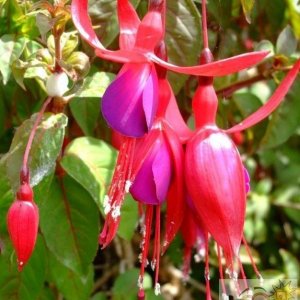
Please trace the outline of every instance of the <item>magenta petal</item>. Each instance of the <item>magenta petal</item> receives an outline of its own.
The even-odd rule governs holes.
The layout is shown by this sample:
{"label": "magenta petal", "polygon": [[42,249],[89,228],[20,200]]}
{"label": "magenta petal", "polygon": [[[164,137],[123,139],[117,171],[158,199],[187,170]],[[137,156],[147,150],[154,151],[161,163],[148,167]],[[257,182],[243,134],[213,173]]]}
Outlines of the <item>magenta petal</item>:
{"label": "magenta petal", "polygon": [[110,84],[105,93],[102,100],[102,112],[104,117],[108,123],[113,129],[126,136],[135,137],[140,137],[147,133],[152,124],[157,104],[157,79],[154,67],[150,64],[125,64],[118,77]]}
{"label": "magenta petal", "polygon": [[170,183],[171,177],[171,160],[169,150],[165,142],[161,140],[156,140],[156,144],[149,155],[145,160],[138,173],[130,190],[131,194],[136,200],[145,204],[158,205],[162,203],[166,198]]}

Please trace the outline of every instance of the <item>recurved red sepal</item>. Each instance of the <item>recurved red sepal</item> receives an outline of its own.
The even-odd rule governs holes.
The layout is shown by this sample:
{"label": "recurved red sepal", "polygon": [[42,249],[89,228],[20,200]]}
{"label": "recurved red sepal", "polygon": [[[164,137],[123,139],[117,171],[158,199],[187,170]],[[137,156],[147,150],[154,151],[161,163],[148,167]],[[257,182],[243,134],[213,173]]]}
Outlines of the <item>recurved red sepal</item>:
{"label": "recurved red sepal", "polygon": [[18,262],[18,270],[21,271],[31,256],[35,246],[37,236],[39,220],[39,215],[38,208],[34,202],[21,200],[16,200],[11,206],[8,212],[7,219],[7,223],[9,234],[13,244],[17,256]]}

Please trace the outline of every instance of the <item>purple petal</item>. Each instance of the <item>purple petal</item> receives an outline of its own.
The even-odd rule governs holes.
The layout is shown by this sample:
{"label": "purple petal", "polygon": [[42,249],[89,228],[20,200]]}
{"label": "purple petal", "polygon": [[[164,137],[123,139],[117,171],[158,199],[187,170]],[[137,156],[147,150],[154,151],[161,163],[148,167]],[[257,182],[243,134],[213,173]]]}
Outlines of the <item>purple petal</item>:
{"label": "purple petal", "polygon": [[136,200],[145,204],[158,205],[162,203],[166,198],[170,183],[171,177],[171,160],[169,150],[167,146],[164,142],[157,142],[154,148],[149,155],[145,160],[132,185],[130,191],[132,195]]}
{"label": "purple petal", "polygon": [[110,84],[105,93],[102,100],[102,113],[108,124],[115,130],[124,135],[132,137],[140,137],[147,133],[152,124],[157,105],[157,76],[154,68],[152,64],[142,63],[144,64],[125,64],[117,78]]}

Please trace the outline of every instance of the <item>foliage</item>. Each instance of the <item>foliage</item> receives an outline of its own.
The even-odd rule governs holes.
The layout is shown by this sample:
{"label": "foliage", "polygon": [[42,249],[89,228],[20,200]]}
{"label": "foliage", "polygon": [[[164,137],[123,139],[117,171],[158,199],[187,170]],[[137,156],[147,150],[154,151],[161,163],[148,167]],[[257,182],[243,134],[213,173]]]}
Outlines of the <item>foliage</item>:
{"label": "foliage", "polygon": [[[103,121],[99,107],[104,92],[121,66],[98,59],[89,46],[80,39],[71,21],[68,9],[48,14],[46,1],[34,1],[0,0],[0,249],[0,299],[42,300],[67,299],[77,300],[93,299],[135,299],[138,262],[135,258],[139,251],[137,227],[138,221],[138,207],[130,195],[126,199],[117,240],[105,251],[98,250],[98,234],[104,217],[103,200],[111,179],[117,154],[112,142],[111,131]],[[300,83],[298,79],[282,104],[273,114],[271,118],[248,130],[242,136],[233,134],[250,174],[252,190],[248,198],[245,234],[252,247],[262,273],[279,275],[286,278],[299,278],[300,226],[299,218],[300,210]],[[238,74],[215,79],[215,86],[219,96],[220,108],[218,114],[219,125],[224,128],[234,124],[257,109],[271,94],[291,63],[299,56],[300,18],[300,7],[297,1],[275,1],[270,9],[270,1],[236,0],[209,0],[208,10],[210,45],[216,58],[226,57],[253,49],[272,49],[270,55],[256,68]],[[35,198],[40,211],[40,225],[37,245],[32,257],[22,273],[17,272],[15,257],[6,227],[6,215],[18,185],[18,177],[23,153],[38,110],[46,95],[46,81],[55,67],[55,41],[51,27],[61,31],[61,65],[70,79],[69,90],[64,97],[55,99],[38,128],[30,156],[31,183],[35,188]],[[182,65],[196,64],[201,47],[200,0],[167,1],[166,40],[170,61]],[[199,287],[203,293],[203,282],[198,285],[191,279],[186,286],[180,283],[175,271],[181,267],[181,238],[178,237],[162,259],[161,279],[163,295],[158,298],[167,299],[199,298]],[[114,1],[90,1],[91,18],[106,46],[113,48],[117,45],[118,27]],[[192,123],[190,102],[198,79],[169,73],[169,77],[183,115]],[[148,299],[156,299],[152,291],[152,273],[149,268],[145,286]],[[203,278],[203,264],[193,264],[192,278]],[[144,14],[147,0],[133,1],[140,15]],[[214,290],[218,292],[217,277],[213,279]],[[217,274],[216,263],[211,275]]]}

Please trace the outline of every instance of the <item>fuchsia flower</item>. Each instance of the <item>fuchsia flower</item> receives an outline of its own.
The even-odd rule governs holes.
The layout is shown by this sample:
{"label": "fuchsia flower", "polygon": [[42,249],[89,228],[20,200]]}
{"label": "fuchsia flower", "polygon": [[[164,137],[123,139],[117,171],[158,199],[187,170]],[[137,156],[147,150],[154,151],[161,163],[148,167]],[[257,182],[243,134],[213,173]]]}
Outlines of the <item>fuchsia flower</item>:
{"label": "fuchsia flower", "polygon": [[[193,109],[195,116],[197,130],[187,143],[185,159],[185,181],[197,215],[218,245],[219,255],[221,255],[221,249],[226,260],[226,264],[230,274],[234,274],[234,262],[238,257],[239,250],[243,235],[246,201],[246,194],[249,190],[249,176],[242,163],[238,150],[227,134],[247,128],[254,125],[270,114],[280,103],[299,72],[300,60],[298,60],[267,103],[241,123],[228,130],[222,130],[218,128],[215,121],[218,104],[218,100],[212,84],[212,78],[199,77],[199,85],[193,99]],[[208,48],[203,51],[201,59],[203,63],[211,61],[212,57]],[[223,276],[220,270],[221,279]]]}
{"label": "fuchsia flower", "polygon": [[[215,121],[218,105],[218,101],[213,85],[213,76],[221,76],[236,72],[256,64],[266,56],[267,52],[254,52],[214,62],[207,45],[207,33],[203,32],[205,49],[202,55],[201,65],[190,67],[181,67],[170,64],[160,47],[164,36],[164,11],[165,1],[150,2],[148,14],[140,21],[132,5],[126,0],[117,0],[120,29],[120,50],[112,51],[104,48],[93,30],[87,11],[88,0],[72,0],[73,21],[83,38],[92,46],[99,57],[124,64],[117,77],[108,88],[102,100],[102,112],[109,125],[124,136],[111,185],[104,202],[104,211],[106,215],[105,225],[99,237],[100,244],[104,247],[112,240],[117,231],[120,220],[120,210],[126,192],[130,191],[136,200],[146,207],[143,234],[140,277],[139,282],[139,299],[144,299],[143,282],[144,269],[147,261],[153,218],[155,223],[153,265],[156,269],[155,281],[157,293],[159,291],[158,272],[160,249],[160,207],[167,197],[166,232],[162,250],[165,250],[174,237],[182,223],[183,217],[188,217],[189,211],[185,216],[184,187],[185,183],[192,202],[190,208],[196,219],[195,224],[203,229],[206,251],[206,265],[207,299],[210,299],[208,255],[208,234],[217,242],[221,280],[223,276],[221,256],[224,256],[230,275],[234,275],[233,262],[238,259],[240,244],[244,239],[243,234],[246,200],[246,194],[250,188],[248,176],[236,147],[227,134],[240,131],[254,125],[266,117],[279,105],[298,73],[300,64],[299,59],[268,102],[243,122],[227,130],[218,129]],[[193,109],[196,121],[196,131],[191,133],[181,118],[172,90],[166,79],[166,69],[177,72],[200,76],[199,85],[193,100]],[[196,238],[194,234],[185,241],[189,249]],[[187,141],[185,160],[182,143]],[[193,223],[189,228],[195,229]],[[206,20],[205,13],[202,20]]]}
{"label": "fuchsia flower", "polygon": [[162,15],[164,12],[165,1],[157,1],[157,4],[151,4],[148,12],[141,22],[134,9],[128,0],[118,0],[117,4],[120,29],[120,50],[114,51],[105,49],[97,37],[93,29],[87,12],[88,0],[72,0],[72,15],[74,23],[81,35],[91,46],[95,48],[96,54],[100,57],[124,64],[118,76],[108,88],[103,97],[102,102],[102,112],[104,117],[110,126],[124,135],[134,137],[140,137],[150,130],[153,123],[158,101],[157,82],[157,75],[154,64],[156,64],[176,72],[196,75],[209,76],[221,76],[244,69],[262,60],[267,54],[267,52],[254,52],[241,55],[209,64],[190,67],[180,67],[166,62],[155,55],[154,50],[163,38],[164,32],[164,18]]}

